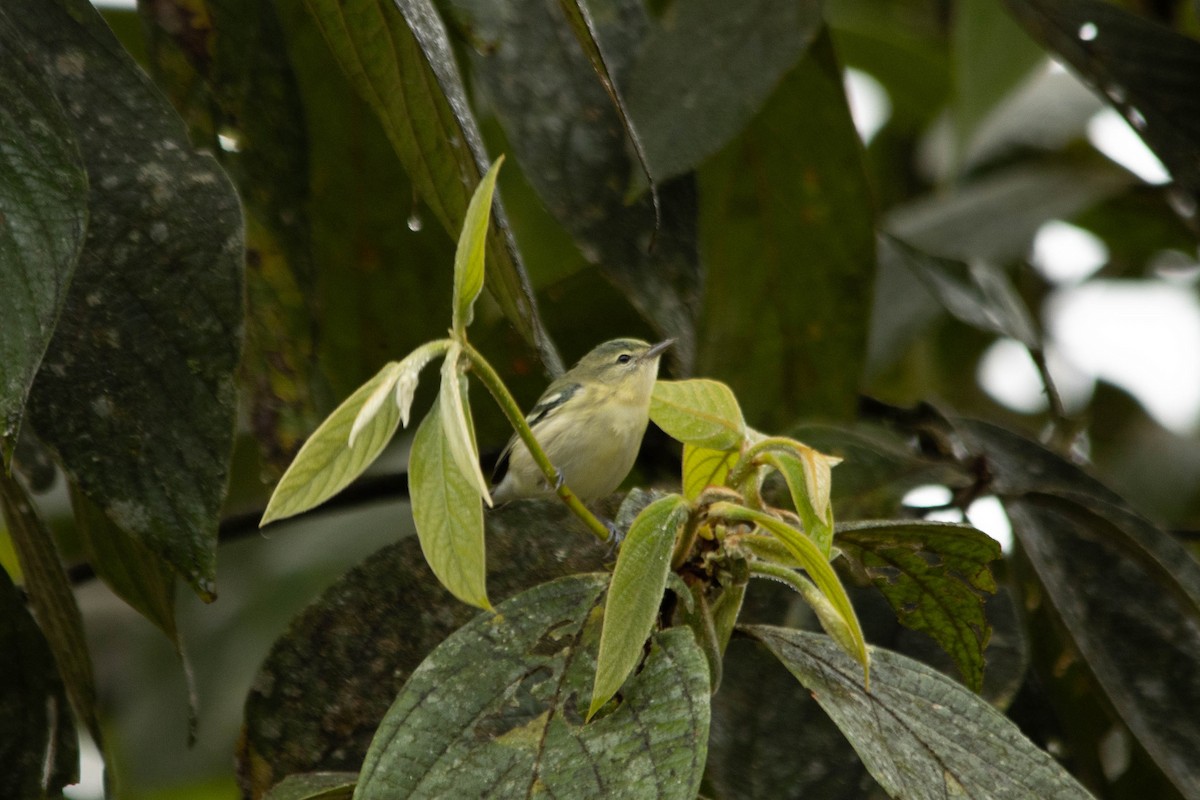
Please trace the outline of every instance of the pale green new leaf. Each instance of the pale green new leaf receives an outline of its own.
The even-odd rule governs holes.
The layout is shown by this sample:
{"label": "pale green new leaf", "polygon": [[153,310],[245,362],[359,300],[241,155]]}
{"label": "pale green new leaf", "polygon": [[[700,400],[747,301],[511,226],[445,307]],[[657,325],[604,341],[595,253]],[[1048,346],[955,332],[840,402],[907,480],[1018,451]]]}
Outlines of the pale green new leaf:
{"label": "pale green new leaf", "polygon": [[482,497],[490,507],[493,503],[488,487],[481,470],[473,425],[469,412],[466,378],[459,371],[459,361],[462,350],[458,343],[452,343],[442,366],[438,404],[440,408],[441,420],[448,447],[454,462],[468,483],[473,486],[478,496]]}
{"label": "pale green new leaf", "polygon": [[685,498],[694,501],[708,486],[720,486],[724,484],[732,465],[737,460],[737,452],[730,450],[716,450],[687,443],[683,446],[682,464],[682,487]]}
{"label": "pale green new leaf", "polygon": [[684,496],[673,494],[653,502],[636,517],[620,550],[606,601],[595,680],[588,715],[589,720],[618,691],[640,659],[665,590],[671,555],[679,528],[686,520],[689,508]]}
{"label": "pale green new leaf", "polygon": [[739,448],[743,441],[746,429],[740,408],[732,390],[722,382],[705,379],[693,379],[677,381],[657,381],[653,391],[650,413],[651,419],[670,436],[684,443],[715,450],[729,450]]}
{"label": "pale green new leaf", "polygon": [[[259,526],[301,513],[321,504],[344,488],[362,473],[378,456],[391,439],[403,416],[406,420],[419,370],[432,358],[448,346],[445,340],[429,343],[416,350],[403,361],[389,363],[341,404],[317,429],[306,442],[276,487]],[[407,394],[403,399],[397,391],[397,403],[383,402],[394,387],[399,390],[402,380]]]}
{"label": "pale green new leaf", "polygon": [[497,174],[505,158],[502,154],[495,161],[477,186],[467,209],[455,256],[454,279],[453,330],[460,335],[472,321],[474,302],[483,288],[485,273],[485,255],[492,203]]}
{"label": "pale green new leaf", "polygon": [[409,490],[414,522],[425,558],[437,578],[455,597],[471,605],[490,610],[491,606],[486,593],[486,571],[483,511],[477,490],[456,463],[442,418],[443,405],[435,404],[418,427],[412,446],[409,468]]}
{"label": "pale green new leaf", "polygon": [[763,455],[763,461],[778,470],[787,484],[797,513],[803,522],[805,531],[828,560],[833,536],[833,518],[829,495],[831,487],[830,461],[817,451],[806,448],[807,453],[770,452]]}

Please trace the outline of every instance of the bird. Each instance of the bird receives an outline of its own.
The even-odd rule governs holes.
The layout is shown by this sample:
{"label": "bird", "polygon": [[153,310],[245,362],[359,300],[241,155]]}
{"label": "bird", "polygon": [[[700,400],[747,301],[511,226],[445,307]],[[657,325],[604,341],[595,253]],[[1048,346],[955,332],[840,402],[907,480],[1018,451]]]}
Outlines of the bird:
{"label": "bird", "polygon": [[[650,403],[662,353],[676,341],[671,338],[652,345],[639,339],[621,338],[603,342],[581,358],[576,365],[550,384],[525,419],[558,474],[558,485],[565,484],[584,503],[604,497],[616,490],[632,468],[649,421]],[[501,454],[494,471],[492,497],[497,505],[524,498],[546,496],[559,488],[550,485],[520,438],[514,434]]]}

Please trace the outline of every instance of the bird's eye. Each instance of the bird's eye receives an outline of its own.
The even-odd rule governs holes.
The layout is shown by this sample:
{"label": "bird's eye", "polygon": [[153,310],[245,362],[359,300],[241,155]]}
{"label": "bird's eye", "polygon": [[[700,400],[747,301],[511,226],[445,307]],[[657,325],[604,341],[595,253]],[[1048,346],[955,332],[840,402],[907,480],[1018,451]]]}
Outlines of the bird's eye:
{"label": "bird's eye", "polygon": [[622,364],[628,363],[631,359],[631,355],[626,353],[625,353],[618,356],[617,363]]}

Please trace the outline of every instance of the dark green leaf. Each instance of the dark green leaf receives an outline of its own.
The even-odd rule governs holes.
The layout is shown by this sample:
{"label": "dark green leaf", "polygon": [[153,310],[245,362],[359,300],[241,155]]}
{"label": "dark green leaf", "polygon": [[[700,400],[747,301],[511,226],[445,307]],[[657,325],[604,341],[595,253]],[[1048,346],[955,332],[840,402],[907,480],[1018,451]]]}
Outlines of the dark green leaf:
{"label": "dark green leaf", "polygon": [[0,319],[0,405],[0,467],[9,468],[26,400],[65,298],[83,241],[87,222],[87,177],[73,128],[35,60],[27,51],[6,10],[0,12],[0,115],[0,256]]}
{"label": "dark green leaf", "polygon": [[996,585],[988,564],[1001,557],[1000,547],[993,539],[969,526],[947,523],[921,522],[857,522],[839,524],[834,543],[864,570],[894,609],[900,622],[910,628],[927,633],[953,658],[967,686],[978,693],[982,689],[986,647],[992,631],[984,612],[984,593],[995,593]]}
{"label": "dark green leaf", "polygon": [[[483,510],[478,491],[456,463],[442,421],[442,407],[434,405],[418,428],[413,441],[410,457],[409,486],[414,521],[426,560],[443,585],[463,602],[488,610],[492,607],[487,598]],[[457,388],[451,383],[450,392]]]}
{"label": "dark green leaf", "polygon": [[[239,774],[252,783],[243,784],[243,791],[254,797],[291,772],[358,771],[373,734],[396,695],[423,658],[447,636],[479,612],[450,595],[426,565],[415,536],[381,549],[342,577],[293,620],[287,632],[276,641],[254,681],[245,706],[245,747],[239,752]],[[601,568],[607,552],[563,504],[556,499],[512,504],[487,516],[489,590],[493,598],[505,599],[540,582]],[[334,536],[353,536],[352,529],[331,531]]]}
{"label": "dark green leaf", "polygon": [[896,238],[885,234],[880,237],[879,256],[881,264],[899,265],[911,271],[939,301],[948,312],[961,321],[978,329],[1015,339],[1029,348],[1041,348],[1040,338],[1030,313],[1004,272],[992,265],[978,261],[968,263],[929,255]]}
{"label": "dark green leaf", "polygon": [[264,796],[263,800],[351,800],[357,781],[357,773],[322,772],[324,773],[306,773],[290,775],[276,785]]}
{"label": "dark green leaf", "polygon": [[733,450],[739,448],[746,436],[745,424],[737,399],[729,387],[718,381],[703,379],[691,379],[679,381],[660,380],[655,383],[651,401],[650,416],[654,423],[672,437],[682,442],[713,450]]}
{"label": "dark green leaf", "polygon": [[1090,0],[1004,0],[1007,7],[1033,37],[1070,66],[1115,106],[1159,157],[1188,196],[1186,218],[1195,220],[1196,195],[1200,192],[1200,166],[1195,157],[1195,143],[1200,136],[1200,42],[1109,3]]}
{"label": "dark green leaf", "polygon": [[498,606],[496,615],[480,616],[447,639],[429,656],[401,691],[380,728],[365,761],[356,795],[358,799],[490,795],[501,797],[526,795],[533,787],[550,795],[577,797],[695,798],[703,766],[709,722],[709,683],[706,664],[688,629],[672,629],[654,636],[643,668],[626,686],[618,706],[609,713],[585,725],[586,699],[593,679],[600,618],[599,607],[608,579],[602,575],[574,576],[537,587]]}
{"label": "dark green leaf", "polygon": [[747,419],[758,427],[778,427],[803,414],[845,418],[853,414],[865,360],[874,250],[872,203],[861,161],[861,148],[843,94],[842,75],[827,34],[823,34],[785,77],[747,129],[700,169],[702,248],[707,264],[700,372],[727,381],[743,403]]}
{"label": "dark green leaf", "polygon": [[812,694],[847,737],[877,781],[894,797],[943,800],[949,796],[1059,800],[1087,800],[1092,796],[1054,760],[1022,735],[1019,729],[995,709],[951,679],[907,657],[881,649],[872,649],[873,679],[870,693],[863,689],[856,666],[829,638],[818,634],[768,626],[748,626],[742,629],[767,646]]}
{"label": "dark green leaf", "polygon": [[[662,214],[656,214],[651,198],[644,195],[630,203],[628,185],[635,169],[619,117],[557,4],[531,0],[497,3],[492,0],[457,0],[453,5],[461,27],[470,32],[474,47],[469,51],[475,83],[495,111],[518,163],[550,214],[571,234],[585,258],[617,286],[659,335],[678,338],[671,353],[686,375],[696,361],[695,326],[700,304],[701,277],[695,227],[696,202],[693,184],[687,178],[658,187]],[[611,73],[620,87],[649,23],[641,0],[607,0],[591,3],[597,39]]]}
{"label": "dark green leaf", "polygon": [[615,695],[640,660],[646,640],[652,632],[655,618],[661,604],[676,538],[689,512],[687,501],[680,495],[669,495],[655,501],[637,515],[621,545],[604,609],[604,618],[591,701],[587,715],[588,720]]}
{"label": "dark green leaf", "polygon": [[216,525],[225,488],[236,413],[233,374],[239,359],[243,314],[241,213],[235,192],[212,158],[193,151],[180,119],[120,46],[89,3],[79,0],[50,3],[25,0],[8,6],[28,37],[45,42],[41,68],[69,115],[79,140],[90,179],[90,221],[85,246],[61,316],[29,401],[36,427],[82,490],[116,522],[170,564],[205,598],[214,594]]}
{"label": "dark green leaf", "polygon": [[749,0],[732,4],[718,0],[697,0],[672,6],[646,37],[629,77],[629,109],[644,138],[652,174],[660,181],[688,172],[734,139],[761,109],[819,32],[822,22],[820,3],[813,0]]}
{"label": "dark green leaf", "polygon": [[81,615],[65,571],[60,561],[53,535],[42,521],[28,496],[15,479],[0,474],[0,507],[19,560],[31,607],[53,655],[72,707],[95,742],[102,747],[103,740],[97,714],[95,682]]}
{"label": "dark green leaf", "polygon": [[27,798],[58,795],[65,784],[78,782],[78,741],[68,701],[51,651],[45,639],[19,598],[7,573],[0,568],[0,651],[6,655],[0,662],[0,762],[5,766],[0,772],[0,797]]}
{"label": "dark green leaf", "polygon": [[[353,86],[374,110],[418,191],[450,235],[456,238],[463,224],[471,194],[490,164],[443,24],[430,0],[354,0],[348,3],[329,0],[305,0],[307,6]],[[491,265],[486,282],[508,317],[538,351],[551,372],[561,372],[562,365],[537,316],[536,304],[500,202],[494,207],[495,222],[486,244]]]}

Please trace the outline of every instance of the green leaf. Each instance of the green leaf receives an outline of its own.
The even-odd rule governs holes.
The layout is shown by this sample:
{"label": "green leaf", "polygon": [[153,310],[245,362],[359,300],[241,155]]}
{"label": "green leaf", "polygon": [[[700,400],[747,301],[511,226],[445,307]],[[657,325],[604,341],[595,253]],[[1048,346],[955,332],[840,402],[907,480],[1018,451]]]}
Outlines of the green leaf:
{"label": "green leaf", "polygon": [[695,500],[708,486],[723,486],[732,466],[737,459],[736,450],[716,450],[699,446],[686,442],[683,447],[682,464],[682,487],[684,496],[689,500]]}
{"label": "green leaf", "polygon": [[58,324],[30,396],[31,418],[41,438],[56,451],[66,472],[115,522],[171,564],[203,598],[214,593],[217,525],[225,492],[236,417],[234,374],[239,362],[244,314],[242,214],[235,190],[212,157],[193,149],[181,119],[117,41],[94,8],[84,0],[16,0],[5,4],[4,15],[30,40],[45,44],[39,52],[41,70],[68,115],[80,145],[89,178],[89,223],[85,243]]}
{"label": "green leaf", "polygon": [[0,568],[0,651],[6,655],[0,662],[0,707],[5,711],[0,717],[0,762],[5,766],[0,772],[0,797],[31,798],[59,795],[64,785],[78,782],[79,763],[78,740],[68,701],[51,651],[42,633],[19,598],[8,574]]}
{"label": "green leaf", "polygon": [[485,275],[485,251],[497,174],[505,159],[501,154],[480,181],[467,208],[456,251],[454,269],[453,329],[461,335],[474,319],[474,303],[483,287]]}
{"label": "green leaf", "polygon": [[461,345],[452,342],[443,362],[438,401],[445,439],[454,463],[468,484],[473,485],[478,494],[489,506],[493,505],[487,482],[482,473],[468,398],[468,383],[466,377],[460,373],[459,361],[461,354]]}
{"label": "green leaf", "polygon": [[[305,0],[305,4],[353,87],[370,104],[418,192],[450,235],[456,237],[464,226],[472,188],[483,179],[489,160],[441,19],[430,0]],[[561,372],[562,364],[537,315],[536,302],[500,202],[496,202],[494,223],[486,240],[489,261],[486,283],[507,317],[527,341],[536,346],[550,372]]]}
{"label": "green leaf", "polygon": [[[696,332],[703,283],[696,238],[696,196],[693,180],[683,179],[659,187],[661,214],[656,214],[652,196],[630,197],[631,176],[638,172],[618,114],[557,4],[534,0],[460,0],[452,6],[459,28],[470,31],[472,41],[483,46],[466,49],[472,65],[472,82],[494,111],[506,134],[507,146],[546,210],[570,233],[583,257],[621,291],[645,321],[662,337],[676,337],[672,358],[687,372],[695,362]],[[639,50],[650,22],[642,0],[613,0],[602,7],[593,4],[594,35],[619,86]]]}
{"label": "green leaf", "polygon": [[679,381],[656,381],[652,395],[650,416],[654,423],[672,437],[682,442],[711,450],[732,450],[740,447],[747,433],[738,402],[731,389],[722,382],[704,379],[692,379]]}
{"label": "green leaf", "polygon": [[481,796],[524,797],[533,787],[549,796],[580,798],[628,797],[691,800],[696,796],[705,759],[709,717],[709,680],[704,659],[688,629],[673,629],[654,635],[643,669],[627,683],[615,710],[584,725],[584,704],[594,675],[596,643],[600,633],[600,603],[609,580],[604,575],[583,575],[543,584],[500,605],[495,616],[480,615],[433,651],[401,691],[377,733],[362,769],[355,800]]}
{"label": "green leaf", "polygon": [[668,495],[650,504],[635,518],[621,547],[607,597],[596,673],[587,718],[591,719],[617,692],[641,659],[644,645],[651,632],[665,589],[671,554],[680,528],[686,521],[689,510],[688,502],[681,495]]}
{"label": "green leaf", "polygon": [[629,77],[629,110],[643,135],[652,173],[660,181],[688,172],[737,136],[763,106],[788,71],[793,67],[822,28],[821,4],[815,0],[745,0],[736,4],[717,0],[696,0],[672,7],[647,36]]}
{"label": "green leaf", "polygon": [[357,772],[318,772],[288,775],[263,796],[263,800],[351,800],[357,781]]}
{"label": "green leaf", "polygon": [[[1096,0],[1006,0],[1004,4],[1030,35],[1107,96],[1110,103],[1120,111],[1168,169],[1179,186],[1190,198],[1192,207],[1200,190],[1200,165],[1196,164],[1194,144],[1200,134],[1200,108],[1195,100],[1200,94],[1200,44],[1193,38],[1114,5]],[[1089,24],[1095,34],[1085,38],[1080,32]],[[1194,212],[1182,216],[1194,219]]]}
{"label": "green leaf", "polygon": [[[390,441],[402,418],[407,419],[420,370],[449,345],[446,341],[428,343],[417,349],[402,361],[389,363],[341,404],[309,437],[276,487],[260,522],[260,526],[304,512],[324,502],[344,488],[370,466]],[[395,391],[396,403],[386,402]]]}
{"label": "green leaf", "polygon": [[59,556],[53,536],[36,511],[30,499],[16,479],[0,474],[0,509],[19,559],[31,607],[53,655],[72,707],[95,742],[103,751],[103,738],[97,713],[95,681],[81,614]]}
{"label": "green leaf", "polygon": [[931,522],[856,522],[839,524],[834,541],[846,557],[855,561],[890,603],[901,625],[927,633],[952,657],[968,687],[977,692],[982,690],[986,648],[992,631],[984,611],[984,593],[995,593],[996,586],[989,564],[1002,556],[997,541],[970,526]]}
{"label": "green leaf", "polygon": [[764,462],[776,468],[783,476],[788,486],[794,506],[804,525],[804,532],[813,540],[828,561],[833,535],[833,510],[830,501],[830,494],[832,485],[831,466],[837,462],[813,449],[805,447],[794,452],[771,451],[763,455]]}
{"label": "green leaf", "polygon": [[756,426],[778,428],[800,417],[851,418],[855,412],[865,359],[875,257],[874,203],[863,167],[861,147],[844,95],[842,71],[827,32],[819,35],[804,57],[784,77],[747,129],[699,168],[701,248],[707,267],[698,372],[726,381],[742,402],[747,421]]}
{"label": "green leaf", "polygon": [[62,308],[84,238],[87,222],[87,176],[73,127],[6,13],[0,10],[0,48],[7,54],[0,61],[0,129],[7,132],[0,148],[0,208],[4,208],[0,234],[0,316],[0,420],[0,467],[9,468],[27,397]]}
{"label": "green leaf", "polygon": [[864,683],[869,680],[869,657],[863,633],[853,607],[840,580],[826,557],[811,539],[782,521],[763,512],[722,501],[710,506],[710,515],[736,521],[753,523],[781,541],[831,604],[849,632],[848,637],[839,630],[839,640],[849,640],[854,646],[846,652],[861,664],[863,671]]}
{"label": "green leaf", "polygon": [[769,626],[747,626],[741,629],[765,645],[814,696],[853,746],[874,777],[892,797],[941,800],[949,796],[986,797],[1002,800],[1025,800],[1033,797],[1057,800],[1087,800],[1092,796],[1054,759],[1027,739],[1017,727],[989,704],[949,678],[927,666],[899,654],[872,647],[873,679],[870,691],[864,690],[854,665],[831,640],[818,634]]}
{"label": "green leaf", "polygon": [[[457,464],[442,418],[443,406],[439,404],[432,407],[418,428],[413,441],[409,463],[409,488],[413,517],[423,553],[433,572],[447,589],[463,602],[485,609],[492,609],[487,597],[483,509],[476,489]],[[458,388],[451,384],[450,392]]]}

